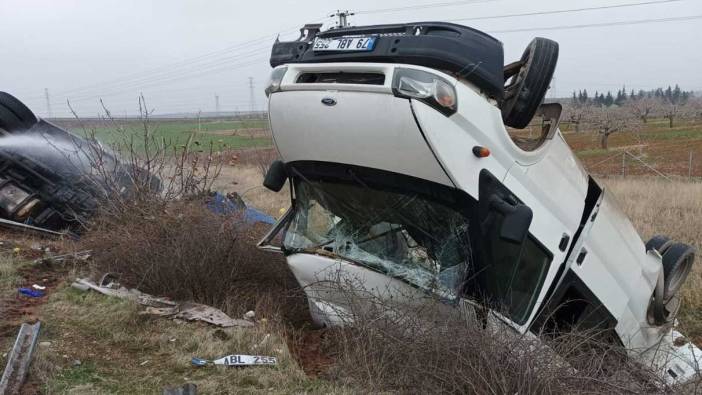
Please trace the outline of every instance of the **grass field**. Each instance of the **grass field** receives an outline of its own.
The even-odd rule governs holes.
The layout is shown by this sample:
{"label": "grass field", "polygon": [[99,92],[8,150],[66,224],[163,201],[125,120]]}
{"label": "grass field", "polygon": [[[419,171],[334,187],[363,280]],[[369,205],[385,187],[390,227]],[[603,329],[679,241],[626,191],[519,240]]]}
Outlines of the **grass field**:
{"label": "grass field", "polygon": [[[271,140],[267,131],[267,120],[217,120],[207,119],[200,122],[191,119],[183,120],[156,120],[149,121],[149,127],[154,138],[160,142],[164,142],[169,146],[181,146],[187,143],[192,135],[192,141],[202,149],[209,149],[211,144],[215,150],[222,150],[271,146]],[[72,120],[57,123],[82,136],[94,136],[103,143],[112,146],[116,144],[122,144],[133,139],[135,148],[140,151],[144,148],[143,133],[143,124],[137,121],[124,121],[118,120],[106,122],[88,121],[81,123]]]}
{"label": "grass field", "polygon": [[[622,163],[622,152],[626,151],[639,158],[648,165],[667,175],[702,177],[702,123],[679,122],[675,127],[669,128],[667,119],[652,119],[637,132],[622,132],[611,135],[609,139],[609,149],[605,150],[600,147],[598,135],[592,131],[575,132],[569,131],[568,125],[563,125],[562,131],[566,139],[573,150],[590,172],[602,175],[621,175],[623,167],[625,175],[654,175],[653,171],[641,163],[629,157]],[[690,166],[690,159],[692,155],[692,166]]]}

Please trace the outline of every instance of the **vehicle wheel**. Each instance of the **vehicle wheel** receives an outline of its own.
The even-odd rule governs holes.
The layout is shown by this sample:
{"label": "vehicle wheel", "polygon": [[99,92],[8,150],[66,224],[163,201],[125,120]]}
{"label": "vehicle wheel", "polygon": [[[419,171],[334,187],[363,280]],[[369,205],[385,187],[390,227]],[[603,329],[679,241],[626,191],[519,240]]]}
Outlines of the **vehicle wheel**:
{"label": "vehicle wheel", "polygon": [[508,126],[520,129],[526,127],[532,119],[543,100],[548,89],[557,63],[559,48],[556,42],[548,39],[537,37],[528,46],[519,62],[512,63],[504,68],[505,86],[505,91],[501,107],[503,121]]}
{"label": "vehicle wheel", "polygon": [[30,128],[37,122],[37,118],[30,109],[15,97],[5,92],[0,92],[0,127],[10,132],[17,130],[25,130]]}
{"label": "vehicle wheel", "polygon": [[646,246],[646,251],[655,250],[660,254],[663,255],[666,251],[673,243],[668,237],[661,235],[655,235],[646,243],[645,248]]}
{"label": "vehicle wheel", "polygon": [[683,243],[674,243],[668,247],[663,256],[664,286],[664,294],[663,301],[667,304],[677,293],[691,271],[694,260],[695,249]]}

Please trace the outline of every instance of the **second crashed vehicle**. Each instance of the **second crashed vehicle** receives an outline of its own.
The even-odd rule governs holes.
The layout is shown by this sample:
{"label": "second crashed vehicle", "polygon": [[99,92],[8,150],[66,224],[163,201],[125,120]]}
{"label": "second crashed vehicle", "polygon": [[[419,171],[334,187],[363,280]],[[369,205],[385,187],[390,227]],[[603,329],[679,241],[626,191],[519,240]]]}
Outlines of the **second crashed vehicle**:
{"label": "second crashed vehicle", "polygon": [[[336,312],[345,310],[342,302],[325,287],[341,272],[356,276],[381,297],[392,297],[407,291],[436,294],[449,304],[476,303],[495,308],[492,315],[520,333],[577,327],[607,330],[637,360],[655,365],[669,382],[686,382],[696,376],[702,352],[673,328],[679,291],[693,263],[694,249],[658,235],[645,244],[610,194],[584,170],[559,131],[560,104],[542,104],[557,62],[558,45],[549,39],[535,38],[518,61],[504,65],[502,44],[493,37],[462,25],[433,22],[342,28],[321,32],[319,25],[306,25],[297,41],[274,43],[271,59],[274,68],[268,89],[270,125],[281,161],[273,163],[263,185],[278,192],[289,179],[292,207],[260,243],[261,248],[283,252],[291,269],[308,296],[312,317],[322,325],[340,324]],[[519,131],[538,118],[539,138],[527,142]],[[270,244],[282,232],[282,248]]]}

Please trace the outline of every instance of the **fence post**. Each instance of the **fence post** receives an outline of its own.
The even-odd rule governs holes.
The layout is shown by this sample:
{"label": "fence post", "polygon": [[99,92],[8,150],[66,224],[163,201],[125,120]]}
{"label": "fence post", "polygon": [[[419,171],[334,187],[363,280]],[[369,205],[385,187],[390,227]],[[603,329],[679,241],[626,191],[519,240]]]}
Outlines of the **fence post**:
{"label": "fence post", "polygon": [[626,156],[626,152],[625,150],[623,154],[622,152],[622,167],[621,174],[623,178],[625,175]]}
{"label": "fence post", "polygon": [[691,150],[689,153],[689,162],[688,173],[688,177],[691,182],[692,179],[692,173],[693,157],[693,153]]}

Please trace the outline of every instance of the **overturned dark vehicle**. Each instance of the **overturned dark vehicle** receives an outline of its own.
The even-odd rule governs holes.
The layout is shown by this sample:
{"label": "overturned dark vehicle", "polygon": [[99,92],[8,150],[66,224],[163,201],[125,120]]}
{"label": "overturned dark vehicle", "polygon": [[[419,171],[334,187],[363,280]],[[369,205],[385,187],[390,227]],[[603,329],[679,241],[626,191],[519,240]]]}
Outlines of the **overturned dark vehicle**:
{"label": "overturned dark vehicle", "polygon": [[155,190],[160,189],[160,180],[144,171],[122,163],[116,154],[95,140],[78,136],[34,115],[23,103],[8,93],[0,92],[0,192],[0,214],[5,225],[30,226],[56,231],[80,232],[87,219],[97,210],[100,199],[109,197],[113,193],[124,195],[131,193],[137,177],[145,177],[148,184]]}

